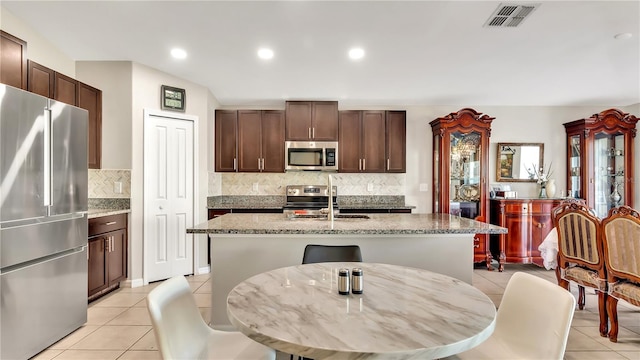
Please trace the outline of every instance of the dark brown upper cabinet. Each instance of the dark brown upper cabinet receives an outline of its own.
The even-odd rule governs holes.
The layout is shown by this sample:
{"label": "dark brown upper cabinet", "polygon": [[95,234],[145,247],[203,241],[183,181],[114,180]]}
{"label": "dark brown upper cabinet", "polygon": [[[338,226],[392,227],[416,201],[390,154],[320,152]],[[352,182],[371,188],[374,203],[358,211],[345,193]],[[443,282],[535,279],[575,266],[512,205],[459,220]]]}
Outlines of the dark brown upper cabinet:
{"label": "dark brown upper cabinet", "polygon": [[215,172],[237,172],[237,132],[238,128],[237,117],[238,115],[236,110],[215,110]]}
{"label": "dark brown upper cabinet", "polygon": [[338,141],[338,105],[337,101],[287,101],[285,109],[286,127],[286,133],[285,137],[287,141]]}
{"label": "dark brown upper cabinet", "polygon": [[101,168],[101,142],[102,138],[101,134],[102,112],[102,91],[81,82],[78,82],[77,93],[77,106],[88,111],[88,167],[92,169],[97,169]]}
{"label": "dark brown upper cabinet", "polygon": [[101,168],[101,148],[102,138],[101,134],[102,124],[102,91],[44,66],[33,61],[28,60],[28,91],[72,105],[88,110],[88,168],[93,169],[97,169]]}
{"label": "dark brown upper cabinet", "polygon": [[239,110],[237,118],[238,122],[238,172],[284,172],[284,129],[285,125],[284,116],[284,112],[275,110]]}
{"label": "dark brown upper cabinet", "polygon": [[78,81],[72,78],[57,72],[55,72],[54,77],[54,99],[60,101],[64,102],[68,104],[76,106],[78,103]]}
{"label": "dark brown upper cabinet", "polygon": [[0,82],[11,86],[25,90],[27,89],[27,43],[24,41],[12,35],[0,30]]}
{"label": "dark brown upper cabinet", "polygon": [[385,172],[386,161],[385,136],[386,122],[385,111],[365,111],[349,110],[347,111],[340,111],[339,118],[339,131],[341,140],[339,146],[339,172],[356,172],[379,173]]}
{"label": "dark brown upper cabinet", "polygon": [[395,111],[386,111],[386,172],[393,173],[406,173],[406,111]]}
{"label": "dark brown upper cabinet", "polygon": [[216,110],[215,121],[215,172],[284,172],[284,139],[285,127],[284,112],[280,110]]}
{"label": "dark brown upper cabinet", "polygon": [[54,98],[55,71],[54,70],[37,63],[31,60],[28,60],[28,73],[27,90],[48,98]]}

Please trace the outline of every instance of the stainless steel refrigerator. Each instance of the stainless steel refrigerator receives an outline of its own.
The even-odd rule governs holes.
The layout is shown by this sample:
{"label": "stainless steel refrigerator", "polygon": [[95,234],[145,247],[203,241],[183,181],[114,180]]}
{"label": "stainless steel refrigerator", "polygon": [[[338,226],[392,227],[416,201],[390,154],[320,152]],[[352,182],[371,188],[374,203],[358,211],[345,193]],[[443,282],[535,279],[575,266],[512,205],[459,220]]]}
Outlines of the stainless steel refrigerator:
{"label": "stainless steel refrigerator", "polygon": [[87,129],[88,111],[11,87],[0,83],[0,360],[26,359],[36,354],[84,324],[87,319]]}

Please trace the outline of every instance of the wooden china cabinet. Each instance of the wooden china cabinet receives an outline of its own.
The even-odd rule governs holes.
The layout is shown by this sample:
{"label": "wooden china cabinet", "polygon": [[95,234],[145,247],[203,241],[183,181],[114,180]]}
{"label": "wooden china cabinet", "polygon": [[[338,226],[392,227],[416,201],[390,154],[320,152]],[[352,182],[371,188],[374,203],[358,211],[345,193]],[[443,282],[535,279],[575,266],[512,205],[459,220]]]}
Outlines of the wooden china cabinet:
{"label": "wooden china cabinet", "polygon": [[[491,123],[494,118],[470,108],[465,108],[458,111],[431,121],[433,140],[433,203],[432,212],[437,213],[449,213],[476,220],[486,222],[489,214],[488,189],[489,147],[489,140],[491,129]],[[491,254],[489,246],[489,237],[478,233],[474,239],[474,262],[486,262],[487,269],[491,270]]]}
{"label": "wooden china cabinet", "polygon": [[607,109],[588,118],[576,120],[564,124],[567,138],[567,189],[571,189],[571,196],[584,199],[589,207],[595,209],[597,216],[601,218],[605,217],[610,209],[622,205],[627,205],[633,207],[634,189],[636,185],[634,179],[634,139],[636,135],[636,129],[637,117],[616,109]]}

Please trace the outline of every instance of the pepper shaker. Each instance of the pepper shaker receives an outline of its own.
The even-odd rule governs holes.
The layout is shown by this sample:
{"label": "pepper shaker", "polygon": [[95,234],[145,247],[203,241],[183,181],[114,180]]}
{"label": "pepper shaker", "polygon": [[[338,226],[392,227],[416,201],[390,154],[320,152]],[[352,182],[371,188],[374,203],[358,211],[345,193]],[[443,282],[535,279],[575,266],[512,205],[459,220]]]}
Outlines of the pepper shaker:
{"label": "pepper shaker", "polygon": [[338,293],[342,295],[348,295],[350,291],[350,286],[349,269],[344,268],[340,268],[338,274]]}
{"label": "pepper shaker", "polygon": [[362,294],[363,292],[363,272],[361,268],[356,268],[352,269],[352,279],[351,283],[352,291],[353,294]]}

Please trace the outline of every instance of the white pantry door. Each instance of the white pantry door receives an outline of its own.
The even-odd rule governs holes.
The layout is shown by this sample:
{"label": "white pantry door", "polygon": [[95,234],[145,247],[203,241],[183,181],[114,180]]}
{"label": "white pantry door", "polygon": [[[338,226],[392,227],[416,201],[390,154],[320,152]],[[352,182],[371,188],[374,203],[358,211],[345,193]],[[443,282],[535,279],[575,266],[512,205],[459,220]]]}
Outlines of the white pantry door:
{"label": "white pantry door", "polygon": [[193,274],[193,235],[186,233],[186,228],[193,226],[194,208],[194,117],[169,114],[162,112],[145,111],[144,124],[144,230],[145,283],[180,275]]}

